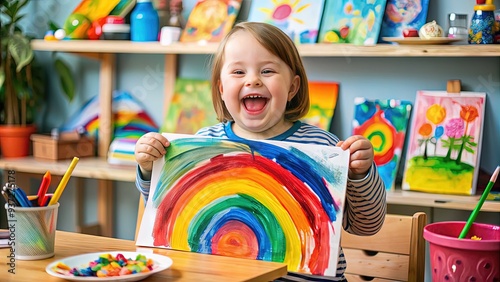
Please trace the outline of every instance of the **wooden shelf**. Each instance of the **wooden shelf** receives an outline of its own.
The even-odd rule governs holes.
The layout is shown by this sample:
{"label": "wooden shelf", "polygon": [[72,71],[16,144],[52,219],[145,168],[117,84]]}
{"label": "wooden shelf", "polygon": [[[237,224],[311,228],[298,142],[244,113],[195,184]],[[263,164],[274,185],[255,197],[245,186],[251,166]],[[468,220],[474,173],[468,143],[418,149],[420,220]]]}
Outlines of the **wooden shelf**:
{"label": "wooden shelf", "polygon": [[[308,57],[496,57],[500,56],[500,44],[473,45],[403,45],[379,44],[372,46],[359,46],[348,44],[303,44],[297,46],[301,56]],[[53,51],[83,53],[129,53],[152,54],[214,54],[219,43],[198,44],[188,43],[176,43],[165,47],[158,42],[140,42],[107,40],[78,40],[56,41],[46,41],[40,39],[32,41],[33,50],[44,51]]]}
{"label": "wooden shelf", "polygon": [[[135,170],[135,166],[116,166],[110,165],[104,158],[94,158],[81,158],[78,163],[73,172],[71,177],[78,177],[95,179],[121,181],[131,182],[135,181],[136,172]],[[27,158],[4,159],[0,159],[0,169],[9,170],[13,170],[17,172],[37,174],[44,174],[48,169],[52,175],[64,175],[69,166],[71,160],[51,161],[43,161],[37,160],[32,157],[25,157]]]}
{"label": "wooden shelf", "polygon": [[[473,196],[449,195],[445,194],[434,194],[421,192],[409,191],[398,189],[387,192],[387,202],[388,204],[417,206],[448,209],[473,211],[480,197],[475,195]],[[500,201],[485,201],[481,209],[481,212],[500,212]]]}

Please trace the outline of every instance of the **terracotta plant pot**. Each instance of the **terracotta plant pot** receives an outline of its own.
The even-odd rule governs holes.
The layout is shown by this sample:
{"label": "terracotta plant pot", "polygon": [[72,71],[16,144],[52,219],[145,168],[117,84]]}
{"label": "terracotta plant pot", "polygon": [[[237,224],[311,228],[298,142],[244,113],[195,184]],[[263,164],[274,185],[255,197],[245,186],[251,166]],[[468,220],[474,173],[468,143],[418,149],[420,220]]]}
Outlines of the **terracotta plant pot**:
{"label": "terracotta plant pot", "polygon": [[30,155],[30,135],[36,131],[36,127],[33,125],[22,126],[10,125],[0,125],[0,145],[1,157],[6,158],[12,158],[25,157]]}

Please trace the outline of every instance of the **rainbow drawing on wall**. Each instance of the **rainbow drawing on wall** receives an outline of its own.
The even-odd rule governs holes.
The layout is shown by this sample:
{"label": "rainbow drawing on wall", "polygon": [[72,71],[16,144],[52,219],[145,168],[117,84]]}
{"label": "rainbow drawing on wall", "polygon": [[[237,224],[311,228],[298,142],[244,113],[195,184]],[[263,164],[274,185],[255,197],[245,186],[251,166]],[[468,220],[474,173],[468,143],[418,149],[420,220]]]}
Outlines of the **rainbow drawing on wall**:
{"label": "rainbow drawing on wall", "polygon": [[[114,124],[113,125],[113,138],[108,155],[108,162],[114,164],[135,165],[134,150],[136,141],[144,134],[152,131],[156,132],[159,128],[149,114],[145,111],[145,107],[135,99],[129,92],[115,91],[113,95],[112,107]],[[89,136],[95,136],[98,140],[99,116],[99,101],[97,96],[94,96],[81,107],[80,110],[73,114],[68,120],[60,129],[62,131],[70,131],[83,127]]]}
{"label": "rainbow drawing on wall", "polygon": [[334,113],[338,98],[339,88],[339,84],[336,82],[324,82],[310,81],[308,85],[309,89],[310,105],[309,111],[302,121],[309,124],[314,125],[327,131],[329,130],[330,126]]}
{"label": "rainbow drawing on wall", "polygon": [[357,97],[354,100],[355,107],[354,111],[353,130],[353,135],[361,135],[369,139],[373,146],[374,152],[374,161],[377,165],[378,171],[384,183],[387,190],[394,189],[397,171],[400,161],[411,111],[412,107],[411,102],[407,101],[394,99],[382,100],[369,100],[365,98]]}
{"label": "rainbow drawing on wall", "polygon": [[477,184],[483,129],[486,94],[474,92],[449,93],[441,91],[418,91],[415,102],[411,132],[408,146],[405,171],[404,171],[402,189],[434,193],[470,195],[475,194]]}
{"label": "rainbow drawing on wall", "polygon": [[180,38],[180,42],[220,42],[232,28],[235,22],[241,7],[241,0],[198,0],[191,11]]}
{"label": "rainbow drawing on wall", "polygon": [[289,271],[297,271],[322,275],[335,275],[341,233],[349,156],[349,152],[336,147],[273,141],[234,140],[210,138],[191,135],[169,134],[164,133],[171,143],[165,158],[156,161],[153,166],[151,188],[136,243],[140,246],[161,247],[196,252],[287,263]]}
{"label": "rainbow drawing on wall", "polygon": [[296,44],[307,43],[316,43],[325,0],[277,0],[273,1],[265,0],[253,0],[251,4],[247,21],[258,22],[264,22],[278,27],[290,37]]}
{"label": "rainbow drawing on wall", "polygon": [[161,127],[161,132],[167,132],[189,134],[194,134],[200,129],[204,127],[213,125],[218,123],[216,114],[213,107],[211,92],[211,86],[210,81],[205,80],[182,78],[178,78],[175,83],[175,90],[164,121]]}
{"label": "rainbow drawing on wall", "polygon": [[[149,114],[145,111],[145,107],[135,99],[132,95],[127,92],[119,91],[114,91],[113,96],[112,107],[114,123],[114,138],[139,138],[143,134],[152,131],[158,131],[158,127]],[[88,101],[61,126],[60,131],[72,131],[82,126],[89,135],[98,137],[99,119],[99,103],[98,96],[94,96]]]}
{"label": "rainbow drawing on wall", "polygon": [[320,31],[318,41],[320,43],[350,43],[356,45],[374,45],[377,43],[387,0],[327,0],[320,27]]}

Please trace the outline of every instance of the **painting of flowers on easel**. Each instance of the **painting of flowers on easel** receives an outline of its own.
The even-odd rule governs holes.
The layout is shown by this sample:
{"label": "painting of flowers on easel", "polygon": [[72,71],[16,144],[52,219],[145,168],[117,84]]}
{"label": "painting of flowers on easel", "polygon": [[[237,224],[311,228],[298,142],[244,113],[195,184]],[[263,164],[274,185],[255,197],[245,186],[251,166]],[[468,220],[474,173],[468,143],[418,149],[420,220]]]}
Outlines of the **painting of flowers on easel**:
{"label": "painting of flowers on easel", "polygon": [[414,115],[407,154],[407,159],[402,186],[403,190],[413,190],[434,193],[468,195],[475,195],[479,167],[486,95],[485,93],[463,92],[457,94],[438,91],[418,91],[415,102]]}

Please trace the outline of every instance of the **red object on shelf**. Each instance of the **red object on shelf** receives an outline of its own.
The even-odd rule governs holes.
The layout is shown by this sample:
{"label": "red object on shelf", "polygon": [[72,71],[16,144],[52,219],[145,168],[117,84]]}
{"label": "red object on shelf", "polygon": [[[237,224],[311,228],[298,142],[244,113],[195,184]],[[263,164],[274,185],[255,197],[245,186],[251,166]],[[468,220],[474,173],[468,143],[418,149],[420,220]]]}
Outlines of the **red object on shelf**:
{"label": "red object on shelf", "polygon": [[408,37],[419,37],[418,30],[413,28],[405,28],[402,33],[405,38]]}
{"label": "red object on shelf", "polygon": [[108,16],[105,18],[106,22],[104,23],[109,24],[125,24],[125,19],[123,17],[117,16]]}
{"label": "red object on shelf", "polygon": [[107,16],[102,18],[101,18],[93,22],[87,33],[88,38],[93,40],[97,40],[101,38],[102,34],[103,33],[102,28],[104,24],[124,24],[126,20],[122,17],[118,16]]}

